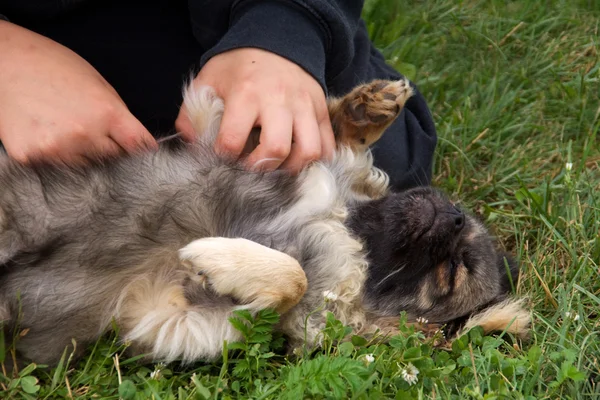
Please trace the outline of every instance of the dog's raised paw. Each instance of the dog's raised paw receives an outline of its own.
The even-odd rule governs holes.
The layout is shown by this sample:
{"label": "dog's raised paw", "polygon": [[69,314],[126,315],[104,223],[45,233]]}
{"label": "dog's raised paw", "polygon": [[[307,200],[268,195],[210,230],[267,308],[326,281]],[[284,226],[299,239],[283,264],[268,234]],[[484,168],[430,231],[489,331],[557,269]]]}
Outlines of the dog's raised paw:
{"label": "dog's raised paw", "polygon": [[377,80],[359,86],[347,95],[340,99],[332,100],[329,105],[333,125],[340,143],[362,150],[375,143],[400,114],[406,102],[414,93],[409,81],[405,78],[397,81]]}
{"label": "dog's raised paw", "polygon": [[413,91],[408,80],[404,79],[396,81],[391,81],[377,80],[367,84],[358,87],[348,96],[345,99],[344,111],[349,121],[358,126],[372,125],[385,125],[391,123],[399,114],[406,101],[412,96]]}
{"label": "dog's raised paw", "polygon": [[300,300],[307,288],[307,280],[303,270],[295,259],[284,253],[274,250],[255,242],[245,239],[235,238],[212,237],[195,240],[180,250],[179,257],[183,265],[188,266],[195,277],[203,281],[213,289],[219,295],[233,297],[243,304],[242,308],[258,310],[265,308],[273,308],[282,313],[290,309]]}

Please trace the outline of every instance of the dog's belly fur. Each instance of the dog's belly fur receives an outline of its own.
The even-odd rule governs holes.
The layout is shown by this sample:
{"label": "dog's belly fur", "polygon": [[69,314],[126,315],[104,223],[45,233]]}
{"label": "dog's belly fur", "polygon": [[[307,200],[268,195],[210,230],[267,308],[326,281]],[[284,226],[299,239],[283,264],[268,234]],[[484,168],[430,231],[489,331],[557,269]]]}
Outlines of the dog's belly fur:
{"label": "dog's belly fur", "polygon": [[[12,163],[0,170],[0,181],[5,189],[0,196],[0,207],[7,218],[18,223],[0,233],[0,243],[13,254],[6,254],[0,281],[1,319],[16,322],[29,332],[18,341],[24,356],[40,362],[54,362],[75,337],[80,350],[104,332],[114,316],[121,324],[126,339],[132,331],[136,348],[168,361],[178,358],[188,361],[219,356],[223,340],[235,340],[239,337],[226,320],[236,305],[230,296],[220,296],[190,279],[189,269],[178,259],[178,251],[194,240],[205,238],[244,238],[292,256],[304,268],[310,289],[298,305],[282,317],[281,329],[299,341],[304,333],[302,323],[306,314],[321,304],[323,290],[336,290],[340,297],[337,313],[348,323],[359,322],[362,317],[354,309],[361,290],[366,265],[360,243],[353,239],[344,225],[347,204],[353,202],[350,190],[354,173],[370,166],[371,158],[358,156],[349,150],[341,150],[331,164],[315,164],[294,178],[285,173],[251,174],[216,157],[209,138],[179,151],[163,149],[155,154],[128,158],[112,164],[78,172],[54,169],[26,170]],[[309,340],[319,331],[318,315],[308,326]],[[188,335],[203,343],[193,346],[181,331],[188,322]],[[144,315],[153,314],[155,321],[143,320]],[[173,348],[178,341],[187,341],[184,347]],[[167,324],[173,324],[172,329],[161,330]],[[171,318],[179,312],[179,321]]]}

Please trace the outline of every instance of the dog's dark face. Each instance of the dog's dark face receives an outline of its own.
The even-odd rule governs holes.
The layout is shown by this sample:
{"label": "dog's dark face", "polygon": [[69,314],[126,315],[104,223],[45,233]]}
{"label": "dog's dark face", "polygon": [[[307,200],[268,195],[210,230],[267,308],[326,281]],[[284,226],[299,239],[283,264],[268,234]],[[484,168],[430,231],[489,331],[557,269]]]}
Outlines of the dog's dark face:
{"label": "dog's dark face", "polygon": [[381,316],[393,316],[404,310],[413,318],[422,317],[433,323],[445,323],[470,314],[479,309],[502,299],[518,279],[518,268],[507,254],[498,251],[493,238],[481,223],[455,206],[440,192],[431,188],[417,188],[399,193],[393,193],[382,199],[362,204],[351,213],[350,227],[365,243],[368,250],[369,270],[364,296],[367,307],[375,314]]}

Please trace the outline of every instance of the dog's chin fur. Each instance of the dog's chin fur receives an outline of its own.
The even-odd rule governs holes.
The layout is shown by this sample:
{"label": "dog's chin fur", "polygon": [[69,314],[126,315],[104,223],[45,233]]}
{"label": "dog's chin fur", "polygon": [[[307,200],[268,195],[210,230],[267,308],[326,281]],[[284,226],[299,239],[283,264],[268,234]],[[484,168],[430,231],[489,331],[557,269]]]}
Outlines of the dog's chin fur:
{"label": "dog's chin fur", "polygon": [[[224,105],[209,87],[186,91],[185,103],[199,139],[194,145],[164,146],[156,153],[132,156],[79,169],[60,167],[25,167],[0,158],[0,315],[8,334],[18,326],[28,332],[16,342],[20,358],[54,364],[74,338],[80,350],[109,329],[114,318],[122,338],[134,353],[148,353],[151,360],[192,362],[220,356],[223,342],[241,339],[228,320],[234,310],[244,308],[252,312],[271,307],[282,313],[278,328],[288,336],[292,346],[306,339],[317,346],[327,310],[360,333],[368,334],[379,329],[376,322],[395,317],[401,311],[442,324],[459,317],[472,317],[461,324],[464,330],[476,324],[492,330],[503,330],[515,317],[519,324],[512,331],[524,335],[530,321],[521,304],[509,299],[503,260],[487,230],[469,215],[458,228],[456,211],[440,193],[427,187],[391,194],[387,192],[387,176],[373,167],[371,154],[360,147],[366,139],[351,129],[355,126],[370,134],[367,141],[372,144],[397,115],[412,92],[407,81],[365,84],[342,99],[330,99],[329,105],[333,120],[343,128],[338,134],[338,148],[333,160],[314,163],[294,177],[284,172],[256,173],[216,156],[213,147]],[[368,91],[367,104],[362,108],[357,98]],[[333,292],[335,299],[324,303],[323,292]],[[517,270],[513,267],[511,279],[517,280]]]}

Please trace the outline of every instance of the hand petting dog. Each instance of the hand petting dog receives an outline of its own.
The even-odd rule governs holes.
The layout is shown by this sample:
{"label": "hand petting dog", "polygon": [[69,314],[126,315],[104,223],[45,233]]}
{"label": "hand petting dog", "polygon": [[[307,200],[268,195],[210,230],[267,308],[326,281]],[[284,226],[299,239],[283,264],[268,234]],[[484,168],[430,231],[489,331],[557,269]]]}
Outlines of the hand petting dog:
{"label": "hand petting dog", "polygon": [[[284,58],[267,51],[251,48],[241,48],[220,54],[210,59],[195,78],[194,84],[212,86],[224,101],[225,109],[216,144],[217,153],[238,159],[247,142],[252,128],[261,126],[260,143],[245,161],[248,168],[271,170],[282,168],[296,173],[312,161],[333,155],[335,141],[326,103],[325,94],[316,80],[299,66]],[[187,140],[192,140],[194,135],[185,106],[181,110],[176,122],[177,129],[182,132]]]}
{"label": "hand petting dog", "polygon": [[8,22],[0,21],[0,105],[0,138],[9,156],[25,164],[36,162],[47,162],[71,164],[85,164],[91,158],[111,156],[154,148],[158,145],[148,130],[131,114],[123,101],[106,80],[85,60],[69,49],[47,38]]}

